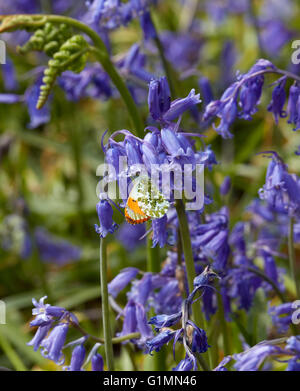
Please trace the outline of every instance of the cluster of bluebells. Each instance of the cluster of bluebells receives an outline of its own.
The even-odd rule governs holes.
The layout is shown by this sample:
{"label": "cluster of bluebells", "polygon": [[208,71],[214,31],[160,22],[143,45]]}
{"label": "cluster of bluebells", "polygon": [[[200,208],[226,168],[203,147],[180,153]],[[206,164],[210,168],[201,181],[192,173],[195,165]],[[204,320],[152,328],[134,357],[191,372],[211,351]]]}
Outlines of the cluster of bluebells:
{"label": "cluster of bluebells", "polygon": [[252,347],[246,346],[244,351],[240,353],[225,357],[219,365],[213,370],[218,371],[228,371],[227,365],[230,365],[235,371],[247,371],[270,370],[272,367],[273,362],[271,360],[287,363],[286,371],[299,371],[300,367],[299,358],[300,360],[300,336],[293,336],[289,338],[284,338],[267,341],[263,341]]}
{"label": "cluster of bluebells", "polygon": [[70,327],[78,325],[78,320],[74,314],[61,307],[53,306],[44,302],[47,297],[45,296],[38,301],[33,298],[34,309],[31,311],[34,318],[30,323],[30,327],[38,327],[33,339],[27,344],[33,347],[34,351],[41,349],[42,356],[54,362],[58,365],[65,365],[65,355],[63,350],[68,347],[72,347],[73,349],[69,366],[64,366],[63,369],[70,371],[81,371],[85,365],[91,362],[91,367],[92,371],[103,371],[103,360],[101,355],[97,351],[100,344],[95,344],[86,358],[86,346],[89,336],[87,335],[79,339],[66,344],[67,335]]}
{"label": "cluster of bluebells", "polygon": [[[163,346],[173,340],[173,349],[175,358],[175,346],[177,342],[183,344],[186,352],[186,358],[178,364],[174,370],[189,370],[197,368],[195,353],[205,353],[209,347],[205,330],[201,329],[189,318],[191,314],[191,305],[195,300],[195,296],[199,293],[201,297],[207,289],[213,289],[212,284],[217,276],[210,267],[206,267],[194,280],[194,289],[190,293],[186,299],[182,301],[180,289],[182,284],[180,280],[180,274],[178,268],[175,276],[172,270],[173,266],[166,264],[161,273],[157,274],[149,273],[145,273],[142,278],[138,280],[137,277],[140,273],[138,269],[131,267],[122,270],[109,284],[108,289],[113,307],[119,312],[118,317],[123,315],[124,319],[122,331],[117,336],[122,336],[136,332],[140,333],[140,338],[132,341],[146,353],[153,355],[152,351],[159,352]],[[131,282],[131,290],[127,294],[128,302],[123,310],[116,304],[115,299],[118,294]],[[153,317],[148,321],[146,316],[149,312],[150,308],[154,308],[155,312],[160,314]],[[170,328],[176,325],[181,321],[181,328],[177,329]],[[157,334],[154,336],[149,324],[153,325]]]}
{"label": "cluster of bluebells", "polygon": [[[257,107],[260,101],[265,80],[265,74],[269,73],[280,74],[285,72],[278,69],[268,60],[264,59],[259,59],[246,74],[238,74],[237,80],[226,89],[219,100],[213,100],[206,106],[203,118],[206,121],[212,119],[216,116],[220,118],[220,122],[217,127],[214,125],[215,130],[224,138],[232,138],[232,134],[229,129],[237,118],[242,118],[246,120],[251,120],[254,114],[258,111]],[[283,75],[273,85],[272,98],[270,103],[267,108],[273,115],[276,123],[278,123],[279,119],[288,117],[288,122],[294,124],[294,130],[298,130],[300,110],[298,102],[299,94],[298,77],[294,75],[296,80],[291,86],[289,92],[288,104],[285,110],[287,76]]]}
{"label": "cluster of bluebells", "polygon": [[[119,188],[127,190],[132,182],[131,178],[142,171],[141,167],[146,170],[146,175],[153,176],[153,169],[157,169],[158,177],[157,185],[160,189],[162,175],[180,169],[184,173],[184,167],[189,165],[191,172],[191,188],[195,188],[195,180],[193,173],[197,164],[201,164],[210,169],[217,162],[214,154],[208,145],[202,152],[195,150],[193,138],[200,135],[196,133],[187,133],[180,130],[179,122],[173,122],[179,119],[183,113],[200,103],[200,96],[193,90],[184,98],[171,101],[170,90],[166,77],[151,81],[149,87],[148,103],[151,116],[157,126],[150,126],[146,128],[147,132],[142,140],[127,130],[114,132],[110,137],[106,145],[102,144],[106,163],[112,168],[102,182],[102,189],[109,183],[117,181]],[[117,227],[113,220],[113,210],[109,199],[102,192],[99,196],[100,200],[97,206],[100,226],[96,226],[96,230],[103,238],[109,233],[113,233]],[[167,216],[152,220],[153,238],[153,246],[159,245],[161,247],[168,243],[167,224],[174,220],[174,214],[171,208]],[[170,201],[174,202],[174,191],[183,191],[183,180],[180,189],[174,179],[170,184]],[[116,136],[124,135],[124,141],[115,141]],[[125,206],[128,197],[124,197],[121,207]],[[125,162],[124,166],[120,165],[122,158]],[[209,202],[207,196],[204,202]]]}

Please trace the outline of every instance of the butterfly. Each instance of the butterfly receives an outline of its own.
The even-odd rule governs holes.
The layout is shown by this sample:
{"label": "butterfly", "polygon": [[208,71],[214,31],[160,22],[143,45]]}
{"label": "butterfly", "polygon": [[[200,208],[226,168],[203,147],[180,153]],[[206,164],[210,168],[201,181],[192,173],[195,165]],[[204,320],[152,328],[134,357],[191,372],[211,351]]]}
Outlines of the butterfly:
{"label": "butterfly", "polygon": [[126,204],[125,211],[125,217],[127,222],[131,224],[138,224],[143,223],[147,221],[152,218],[160,218],[164,216],[169,208],[169,203],[160,191],[152,184],[150,179],[146,176],[142,176],[137,178],[133,182],[133,186],[131,190]]}

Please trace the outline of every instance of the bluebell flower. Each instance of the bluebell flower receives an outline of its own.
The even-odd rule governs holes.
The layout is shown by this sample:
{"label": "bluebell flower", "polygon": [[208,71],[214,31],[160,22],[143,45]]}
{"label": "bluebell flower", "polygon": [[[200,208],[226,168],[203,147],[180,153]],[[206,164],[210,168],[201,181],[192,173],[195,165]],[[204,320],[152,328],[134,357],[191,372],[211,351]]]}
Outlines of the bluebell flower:
{"label": "bluebell flower", "polygon": [[[188,336],[188,337],[191,341],[191,349],[193,353],[205,353],[211,345],[208,345],[206,332],[202,329],[197,326],[191,321],[190,320],[187,322],[189,326],[187,332]],[[191,328],[191,334],[189,337],[189,327]]]}
{"label": "bluebell flower", "polygon": [[188,70],[196,66],[198,62],[200,57],[200,53],[202,42],[198,37],[191,33],[179,33],[166,31],[161,34],[161,39],[163,44],[165,55],[168,60],[177,70],[181,71]]}
{"label": "bluebell flower", "polygon": [[153,119],[157,120],[161,119],[163,115],[167,112],[170,107],[171,103],[171,98],[170,89],[166,77],[162,77],[156,80],[152,80],[149,85],[148,104],[149,110],[151,115]]}
{"label": "bluebell flower", "polygon": [[[290,87],[289,94],[288,102],[287,107],[287,112],[289,116],[288,123],[292,123],[296,126],[300,118],[300,114],[299,107],[300,109],[299,102],[300,90],[299,85],[295,83]],[[297,126],[294,130],[298,130]]]}
{"label": "bluebell flower", "polygon": [[56,238],[51,235],[43,228],[36,228],[34,235],[35,240],[38,251],[42,261],[56,264],[63,265],[76,260],[80,259],[81,255],[81,250],[79,247],[75,246],[68,242],[68,241]]}
{"label": "bluebell flower", "polygon": [[153,287],[152,282],[152,273],[145,273],[142,279],[138,281],[133,281],[131,290],[127,295],[129,299],[133,299],[135,302],[140,304],[143,306],[145,306],[147,302]]}
{"label": "bluebell flower", "polygon": [[224,138],[232,138],[233,136],[229,129],[232,124],[236,118],[238,114],[237,103],[235,98],[233,98],[226,103],[218,115],[222,118],[221,119],[220,123],[217,128],[214,124],[214,129]]}
{"label": "bluebell flower", "polygon": [[193,284],[195,288],[199,288],[207,286],[213,282],[216,278],[218,278],[217,274],[209,267],[211,266],[206,266],[202,273],[195,277],[193,283]]}
{"label": "bluebell flower", "polygon": [[86,67],[83,71],[78,74],[76,74],[70,71],[63,72],[62,76],[58,80],[61,87],[65,92],[68,100],[74,101],[78,101],[83,98],[90,97],[97,99],[106,100],[113,95],[113,91],[111,85],[110,80],[106,72],[98,65],[91,65]]}
{"label": "bluebell flower", "polygon": [[99,353],[95,353],[91,359],[92,372],[93,371],[103,371],[104,365],[103,359],[102,357]]}
{"label": "bluebell flower", "polygon": [[273,113],[276,124],[278,124],[278,119],[286,117],[287,115],[286,111],[283,110],[285,103],[286,97],[285,86],[287,77],[282,77],[278,83],[275,87],[272,93],[272,99],[270,103],[267,108],[268,110],[269,111]]}
{"label": "bluebell flower", "polygon": [[195,90],[193,89],[192,89],[189,94],[186,98],[179,99],[172,101],[170,107],[165,113],[162,118],[166,121],[172,121],[176,119],[182,115],[185,112],[201,102],[200,98],[200,94],[195,94]]}
{"label": "bluebell flower", "polygon": [[153,219],[152,221],[153,235],[153,243],[152,247],[156,247],[158,243],[160,248],[164,247],[166,245],[168,237],[167,226],[167,222],[168,220],[166,215],[159,219]]}
{"label": "bluebell flower", "polygon": [[138,142],[130,137],[126,137],[125,140],[125,150],[128,160],[128,165],[131,166],[138,165],[143,163],[141,150],[139,145]]}
{"label": "bluebell flower", "polygon": [[28,124],[28,128],[33,129],[45,124],[49,122],[50,116],[49,102],[44,105],[42,109],[38,110],[36,106],[39,94],[41,83],[42,85],[42,79],[43,78],[39,77],[34,84],[27,89],[23,95],[14,94],[10,93],[5,94],[5,93],[0,94],[0,103],[4,103],[11,104],[20,102],[24,103],[27,107],[30,118],[30,123]]}
{"label": "bluebell flower", "polygon": [[174,338],[175,332],[175,331],[168,329],[166,329],[158,334],[153,338],[152,339],[147,341],[146,343],[147,351],[150,355],[152,355],[152,351],[154,351],[158,352],[162,347],[164,345]]}
{"label": "bluebell flower", "polygon": [[287,167],[277,153],[271,151],[272,159],[268,167],[266,175],[266,183],[259,191],[260,198],[266,200],[275,210],[293,215],[298,213],[300,204],[300,200],[299,185],[295,177],[288,173]]}
{"label": "bluebell flower", "polygon": [[273,325],[275,326],[279,333],[285,333],[287,332],[289,327],[292,323],[292,315],[295,310],[292,305],[294,303],[286,303],[275,306],[269,307],[268,313],[271,316]]}
{"label": "bluebell flower", "polygon": [[131,47],[128,51],[124,59],[123,59],[117,64],[119,69],[121,73],[127,75],[131,75],[140,80],[144,82],[149,83],[156,77],[146,69],[146,56],[141,52],[139,44],[135,43]]}
{"label": "bluebell flower", "polygon": [[202,96],[205,104],[208,105],[213,99],[213,94],[211,85],[207,77],[201,76],[203,77],[199,78],[198,83],[201,93]]}
{"label": "bluebell flower", "polygon": [[267,359],[281,350],[276,346],[262,343],[254,346],[252,348],[248,349],[244,352],[234,355],[235,362],[234,367],[237,371],[258,371],[261,366],[265,361]]}
{"label": "bluebell flower", "polygon": [[131,299],[130,299],[126,305],[124,312],[124,318],[122,331],[117,336],[121,336],[136,332],[141,332],[141,338],[135,341],[138,345],[142,345],[146,344],[148,339],[152,337],[152,332],[150,328],[147,323],[146,313],[142,305],[138,303]]}
{"label": "bluebell flower", "polygon": [[192,358],[190,358],[187,354],[185,358],[186,359],[181,360],[178,365],[174,368],[171,370],[176,371],[190,371],[192,370],[194,366],[194,362],[193,362]]}
{"label": "bluebell flower", "polygon": [[59,320],[65,315],[66,311],[64,308],[50,305],[51,304],[45,304],[44,302],[47,297],[48,296],[43,296],[37,303],[37,300],[33,298],[32,302],[35,308],[33,308],[32,313],[32,315],[36,317],[35,318],[30,324],[32,326],[42,326],[47,325],[52,323],[55,317],[58,321]]}
{"label": "bluebell flower", "polygon": [[277,267],[276,262],[272,253],[266,249],[259,249],[258,254],[263,258],[264,262],[264,270],[266,275],[280,288],[279,283],[279,272]]}
{"label": "bluebell flower", "polygon": [[192,246],[195,248],[200,249],[204,255],[213,259],[213,267],[218,271],[224,271],[226,267],[228,258],[229,257],[230,249],[228,242],[228,212],[226,208],[223,208],[217,213],[207,216],[207,220],[205,224],[200,224],[195,230],[194,235],[192,239]]}
{"label": "bluebell flower", "polygon": [[160,288],[159,292],[154,294],[154,308],[156,313],[161,313],[172,314],[178,312],[180,309],[182,301],[179,289],[179,284],[176,278],[161,278],[158,288]]}
{"label": "bluebell flower", "polygon": [[169,315],[163,314],[157,315],[149,319],[148,323],[154,325],[156,331],[157,331],[162,328],[172,326],[179,322],[180,318],[181,320],[182,315],[181,310],[180,312],[173,314]]}
{"label": "bluebell flower", "polygon": [[26,344],[29,346],[33,346],[34,351],[37,351],[41,345],[42,342],[46,337],[52,326],[52,320],[51,322],[44,324],[46,325],[39,326],[34,336],[31,341]]}
{"label": "bluebell flower", "polygon": [[79,371],[83,370],[81,369],[84,362],[86,351],[83,345],[79,345],[75,347],[72,353],[70,365],[68,368],[69,371]]}
{"label": "bluebell flower", "polygon": [[220,187],[220,194],[224,196],[227,195],[230,190],[231,186],[231,178],[228,176],[226,176],[223,181]]}
{"label": "bluebell flower", "polygon": [[300,337],[298,334],[297,336],[293,336],[289,338],[288,339],[286,343],[286,349],[292,351],[295,355],[296,357],[300,358]]}
{"label": "bluebell flower", "polygon": [[104,199],[99,201],[96,206],[97,211],[100,225],[95,224],[95,229],[97,233],[98,234],[103,238],[107,236],[108,233],[114,233],[118,226],[113,220],[113,210],[110,204],[107,200]]}
{"label": "bluebell flower", "polygon": [[227,370],[226,366],[232,359],[232,357],[231,356],[227,356],[223,358],[223,359],[216,368],[213,369],[213,371],[228,371],[228,368]]}
{"label": "bluebell flower", "polygon": [[140,271],[136,268],[130,267],[127,268],[122,270],[108,285],[108,291],[110,295],[111,295],[115,298],[119,293],[121,291],[129,284],[131,280],[132,280],[136,277],[139,272]]}
{"label": "bluebell flower", "polygon": [[300,363],[299,358],[295,357],[293,358],[288,361],[288,365],[286,371],[300,371]]}
{"label": "bluebell flower", "polygon": [[41,344],[42,350],[42,354],[44,357],[49,359],[60,365],[64,363],[64,356],[62,352],[62,349],[64,345],[69,327],[68,323],[62,323],[55,326],[52,330],[47,338],[43,340]]}
{"label": "bluebell flower", "polygon": [[145,232],[145,224],[131,225],[124,223],[119,229],[117,234],[117,238],[122,244],[128,252],[132,252],[139,246],[145,243],[145,239],[141,240],[139,239],[144,236]]}
{"label": "bluebell flower", "polygon": [[[252,115],[256,113],[258,109],[257,110],[257,105],[260,100],[264,83],[264,75],[259,75],[251,78],[244,83],[243,84],[240,90],[240,97],[239,104],[242,109],[241,117],[247,120],[252,120]],[[252,74],[251,70],[247,75],[251,75]]]}
{"label": "bluebell flower", "polygon": [[154,26],[152,20],[150,13],[147,9],[140,17],[140,23],[144,34],[144,38],[145,40],[152,39],[156,37],[156,31]]}
{"label": "bluebell flower", "polygon": [[293,33],[285,27],[284,23],[278,19],[274,21],[273,15],[270,20],[261,23],[262,27],[260,34],[262,44],[263,48],[269,55],[276,57],[284,45],[292,39]]}

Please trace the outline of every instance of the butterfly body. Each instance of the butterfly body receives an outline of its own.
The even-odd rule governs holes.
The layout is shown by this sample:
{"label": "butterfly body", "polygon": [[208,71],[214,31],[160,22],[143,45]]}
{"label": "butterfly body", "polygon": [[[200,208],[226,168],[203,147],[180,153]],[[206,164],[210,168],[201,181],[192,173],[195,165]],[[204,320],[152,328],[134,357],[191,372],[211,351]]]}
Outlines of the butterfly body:
{"label": "butterfly body", "polygon": [[165,198],[154,185],[153,185],[148,177],[143,176],[138,178],[134,180],[133,186],[128,198],[125,209],[125,213],[126,221],[131,224],[138,224],[143,223],[147,221],[152,218],[159,218],[163,217],[166,213],[169,207],[169,202]]}

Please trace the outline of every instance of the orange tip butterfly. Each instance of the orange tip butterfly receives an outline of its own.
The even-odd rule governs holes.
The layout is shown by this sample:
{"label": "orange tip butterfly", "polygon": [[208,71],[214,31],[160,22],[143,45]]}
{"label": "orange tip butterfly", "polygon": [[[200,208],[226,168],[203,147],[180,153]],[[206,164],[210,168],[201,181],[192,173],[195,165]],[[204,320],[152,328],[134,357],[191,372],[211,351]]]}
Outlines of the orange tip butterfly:
{"label": "orange tip butterfly", "polygon": [[140,176],[133,181],[133,186],[131,190],[126,204],[125,211],[125,217],[127,222],[131,224],[138,224],[143,223],[147,221],[152,218],[160,218],[164,216],[167,212],[169,208],[169,203],[160,191],[153,185],[148,177],[144,176]]}

